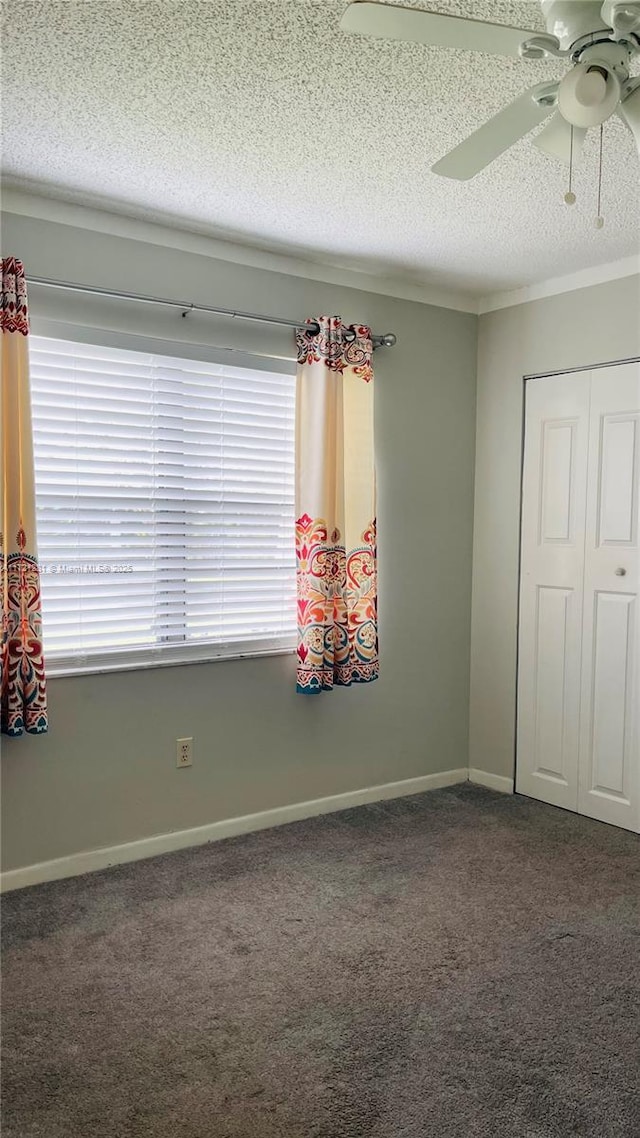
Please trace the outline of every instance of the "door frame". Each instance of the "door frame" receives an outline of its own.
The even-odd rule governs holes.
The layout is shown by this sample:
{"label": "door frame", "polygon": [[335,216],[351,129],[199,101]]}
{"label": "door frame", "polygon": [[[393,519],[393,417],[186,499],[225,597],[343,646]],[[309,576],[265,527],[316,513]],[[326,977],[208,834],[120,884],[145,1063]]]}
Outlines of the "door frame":
{"label": "door frame", "polygon": [[519,487],[518,545],[517,588],[515,686],[513,780],[513,794],[517,793],[516,789],[518,751],[518,721],[519,711],[518,702],[520,662],[520,603],[522,564],[522,534],[526,414],[527,382],[586,371],[590,372],[596,370],[640,362],[640,356],[633,356],[599,363],[569,367],[524,375],[522,379],[521,424],[521,439]]}

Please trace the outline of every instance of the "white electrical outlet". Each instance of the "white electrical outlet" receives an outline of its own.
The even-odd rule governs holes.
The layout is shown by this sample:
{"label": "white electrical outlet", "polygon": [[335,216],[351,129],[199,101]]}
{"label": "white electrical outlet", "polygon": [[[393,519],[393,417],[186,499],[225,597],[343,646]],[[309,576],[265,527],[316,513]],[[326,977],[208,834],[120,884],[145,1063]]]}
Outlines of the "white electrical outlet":
{"label": "white electrical outlet", "polygon": [[180,738],[176,740],[177,747],[176,764],[178,768],[190,767],[192,764],[192,755],[193,737],[187,738]]}

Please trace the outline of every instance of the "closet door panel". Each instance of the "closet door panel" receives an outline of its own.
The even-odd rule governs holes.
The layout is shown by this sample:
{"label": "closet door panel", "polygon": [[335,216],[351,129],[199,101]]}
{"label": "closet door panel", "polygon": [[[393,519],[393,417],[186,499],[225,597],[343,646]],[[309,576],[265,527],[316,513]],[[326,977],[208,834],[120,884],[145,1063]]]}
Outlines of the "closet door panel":
{"label": "closet door panel", "polygon": [[636,831],[640,830],[640,756],[638,713],[640,681],[638,595],[640,565],[638,547],[640,516],[640,364],[629,364],[595,370],[592,374],[585,555],[583,643],[578,809],[584,814]]}
{"label": "closet door panel", "polygon": [[578,735],[582,617],[589,402],[589,373],[581,373],[528,382],[526,392],[519,635],[517,791],[576,811],[578,796]]}

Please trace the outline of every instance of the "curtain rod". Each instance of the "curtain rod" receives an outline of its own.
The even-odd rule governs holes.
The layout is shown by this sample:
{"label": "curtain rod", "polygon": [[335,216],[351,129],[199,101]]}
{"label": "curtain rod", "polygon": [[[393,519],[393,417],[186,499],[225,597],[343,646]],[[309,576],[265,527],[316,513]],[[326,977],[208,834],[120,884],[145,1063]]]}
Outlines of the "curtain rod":
{"label": "curtain rod", "polygon": [[[91,295],[100,296],[149,304],[156,304],[180,309],[183,317],[187,317],[192,312],[201,312],[238,319],[276,325],[309,331],[316,335],[320,328],[317,324],[294,321],[262,315],[191,303],[116,291],[103,288],[86,286],[44,278],[28,276],[27,285],[36,285]],[[372,336],[373,347],[394,347],[397,339],[394,333]],[[347,339],[353,339],[355,335],[351,334]]]}

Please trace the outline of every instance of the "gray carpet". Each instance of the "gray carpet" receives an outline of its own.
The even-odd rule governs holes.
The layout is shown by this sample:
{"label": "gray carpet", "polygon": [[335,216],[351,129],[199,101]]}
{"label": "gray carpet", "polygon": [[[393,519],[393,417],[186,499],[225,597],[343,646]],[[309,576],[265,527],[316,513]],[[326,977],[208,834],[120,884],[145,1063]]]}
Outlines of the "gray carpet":
{"label": "gray carpet", "polygon": [[465,786],[353,810],[8,895],[4,902],[4,1138],[485,1138],[637,1138],[640,1133],[639,1050],[640,928],[640,843],[636,836],[530,801]]}

